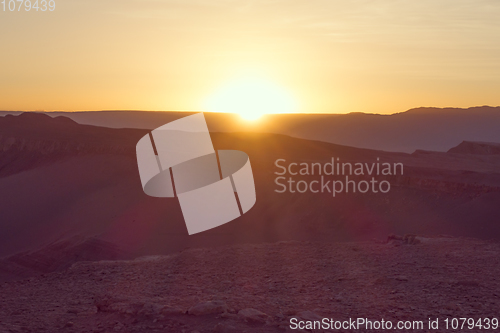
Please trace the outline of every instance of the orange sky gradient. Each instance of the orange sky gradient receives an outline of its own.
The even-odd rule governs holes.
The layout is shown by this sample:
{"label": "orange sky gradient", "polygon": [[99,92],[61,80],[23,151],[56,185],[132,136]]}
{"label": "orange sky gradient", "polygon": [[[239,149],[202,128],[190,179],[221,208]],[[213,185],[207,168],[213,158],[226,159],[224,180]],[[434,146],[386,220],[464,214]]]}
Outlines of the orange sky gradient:
{"label": "orange sky gradient", "polygon": [[378,113],[395,113],[419,106],[464,107],[480,105],[500,106],[500,0],[448,0],[394,1],[278,0],[274,1],[190,0],[56,0],[56,10],[52,12],[0,11],[0,110],[168,110],[203,111],[207,100],[219,89],[234,80],[247,76],[257,76],[279,86],[295,97],[298,112],[331,113],[361,112]]}

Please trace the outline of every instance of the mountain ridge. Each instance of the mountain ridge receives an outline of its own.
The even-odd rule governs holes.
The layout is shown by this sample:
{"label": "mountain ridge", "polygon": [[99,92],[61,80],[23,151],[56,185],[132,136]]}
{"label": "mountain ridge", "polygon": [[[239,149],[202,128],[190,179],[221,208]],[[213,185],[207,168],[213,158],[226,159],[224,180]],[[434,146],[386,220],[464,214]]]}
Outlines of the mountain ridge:
{"label": "mountain ridge", "polygon": [[[418,149],[444,152],[464,141],[489,142],[500,142],[500,107],[481,106],[468,108],[433,108],[421,107],[390,115],[359,113],[337,114],[278,114],[266,115],[256,122],[248,122],[234,114],[204,113],[210,132],[240,132],[244,131],[281,134],[311,140],[316,140],[361,148],[410,153]],[[130,111],[89,111],[87,112],[47,112],[51,117],[66,116],[81,124],[92,125],[113,128],[132,128],[151,129],[196,112]]]}

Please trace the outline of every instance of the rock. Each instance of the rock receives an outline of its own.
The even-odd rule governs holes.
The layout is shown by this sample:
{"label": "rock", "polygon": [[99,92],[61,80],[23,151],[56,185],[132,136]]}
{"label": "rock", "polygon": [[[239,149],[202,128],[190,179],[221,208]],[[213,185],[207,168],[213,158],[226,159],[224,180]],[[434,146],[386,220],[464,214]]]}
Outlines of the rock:
{"label": "rock", "polygon": [[389,242],[393,240],[403,241],[403,237],[398,235],[392,234],[390,234],[387,239],[387,242]]}
{"label": "rock", "polygon": [[299,313],[295,316],[294,316],[306,321],[320,321],[324,318],[314,312],[310,311],[304,311]]}
{"label": "rock", "polygon": [[242,320],[243,320],[247,322],[254,322],[265,323],[270,317],[266,314],[262,312],[252,308],[245,308],[247,309],[243,309],[238,312],[238,317]]}
{"label": "rock", "polygon": [[416,245],[420,243],[420,241],[417,237],[416,239],[416,235],[412,234],[405,234],[403,238],[403,243],[406,244],[412,245]]}
{"label": "rock", "polygon": [[151,303],[145,303],[141,310],[137,313],[140,315],[143,315],[149,317],[158,316],[161,312],[162,310],[165,306],[161,304]]}
{"label": "rock", "polygon": [[180,315],[185,313],[185,310],[182,309],[177,307],[164,306],[161,310],[160,313],[165,316],[176,315]]}
{"label": "rock", "polygon": [[402,236],[391,234],[387,237],[386,243],[392,244],[397,246],[403,244],[416,245],[421,243],[420,239],[414,234],[406,234]]}
{"label": "rock", "polygon": [[220,301],[207,301],[209,302],[205,302],[199,303],[192,307],[188,310],[188,314],[198,316],[213,314],[218,314],[223,313],[227,311],[227,306],[224,302]]}
{"label": "rock", "polygon": [[101,296],[96,296],[94,299],[94,304],[97,308],[97,311],[105,312],[109,311],[109,306],[116,301],[111,297],[108,295],[99,295]]}

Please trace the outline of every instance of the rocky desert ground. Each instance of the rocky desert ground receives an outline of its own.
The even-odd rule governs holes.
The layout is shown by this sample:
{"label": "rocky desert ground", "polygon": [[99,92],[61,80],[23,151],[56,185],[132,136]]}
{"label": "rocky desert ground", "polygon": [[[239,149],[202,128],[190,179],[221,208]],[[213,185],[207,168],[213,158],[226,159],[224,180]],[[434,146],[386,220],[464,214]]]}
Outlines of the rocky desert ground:
{"label": "rocky desert ground", "polygon": [[[427,325],[429,319],[439,319],[442,326],[446,318],[498,318],[500,311],[500,244],[481,240],[446,237],[428,238],[417,236],[418,244],[408,244],[396,239],[385,242],[354,242],[340,243],[286,242],[259,244],[249,244],[212,248],[189,249],[172,255],[143,257],[132,260],[115,261],[77,262],[66,270],[0,284],[0,332],[279,332],[290,331],[290,319],[295,317],[304,321],[320,320],[324,317],[339,320],[362,317],[372,320],[409,321],[422,321]],[[438,330],[413,330],[425,332],[453,332],[442,327]],[[482,332],[489,331],[475,328],[466,332]]]}

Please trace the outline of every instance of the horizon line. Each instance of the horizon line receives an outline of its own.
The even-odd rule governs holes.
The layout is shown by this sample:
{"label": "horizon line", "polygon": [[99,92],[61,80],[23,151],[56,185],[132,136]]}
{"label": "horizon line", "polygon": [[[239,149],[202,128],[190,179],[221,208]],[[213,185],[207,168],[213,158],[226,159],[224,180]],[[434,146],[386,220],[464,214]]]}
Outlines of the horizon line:
{"label": "horizon line", "polygon": [[[147,112],[170,113],[206,113],[227,114],[231,114],[236,116],[240,115],[236,112],[232,113],[232,112],[205,111],[189,110],[132,110],[125,109],[119,110],[103,109],[101,110],[47,110],[0,110],[0,113],[10,112],[17,113],[31,112],[36,113],[80,113],[103,112]],[[402,111],[391,113],[374,113],[358,111],[346,112],[347,113],[325,112],[307,112],[271,113],[265,114],[262,116],[279,115],[345,115],[354,114],[377,115],[386,116],[399,114],[420,109],[438,109],[443,110],[447,109],[468,110],[478,108],[500,108],[500,106],[483,105],[479,106],[463,107],[445,107],[423,106],[415,107]]]}

